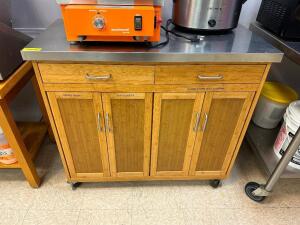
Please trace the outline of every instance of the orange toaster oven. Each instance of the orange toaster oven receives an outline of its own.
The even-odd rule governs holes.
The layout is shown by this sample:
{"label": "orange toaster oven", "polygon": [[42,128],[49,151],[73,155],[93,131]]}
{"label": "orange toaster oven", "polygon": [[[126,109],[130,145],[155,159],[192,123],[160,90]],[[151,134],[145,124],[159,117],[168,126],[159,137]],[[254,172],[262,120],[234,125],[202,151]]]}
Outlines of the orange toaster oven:
{"label": "orange toaster oven", "polygon": [[163,0],[57,0],[61,7],[64,24],[67,40],[71,42],[84,41],[107,41],[130,42],[156,42],[160,41],[161,10],[163,4]]}

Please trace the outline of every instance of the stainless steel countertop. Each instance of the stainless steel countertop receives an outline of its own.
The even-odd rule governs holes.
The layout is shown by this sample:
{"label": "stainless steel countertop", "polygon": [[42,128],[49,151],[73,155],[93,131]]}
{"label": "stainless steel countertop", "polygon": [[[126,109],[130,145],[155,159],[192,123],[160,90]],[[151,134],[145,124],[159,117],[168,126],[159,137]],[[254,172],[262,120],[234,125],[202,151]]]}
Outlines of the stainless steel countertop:
{"label": "stainless steel countertop", "polygon": [[[283,54],[278,50],[262,38],[242,26],[240,26],[231,32],[220,35],[213,35],[203,36],[199,43],[191,43],[180,38],[176,38],[172,36],[169,44],[163,48],[151,49],[143,44],[131,43],[88,43],[72,45],[66,41],[62,20],[58,20],[38,37],[29,44],[26,48],[41,48],[30,51],[22,51],[23,60],[42,61],[58,61],[103,62],[164,62],[168,63],[181,62],[216,62],[221,63],[232,62],[253,63],[264,62],[268,63],[281,62]],[[164,34],[162,34],[162,41],[165,39]]]}
{"label": "stainless steel countertop", "polygon": [[251,30],[264,38],[270,43],[272,44],[279,49],[284,52],[287,57],[293,61],[298,64],[300,64],[300,42],[298,42],[286,41],[281,39],[265,29],[258,23],[256,22],[257,23],[252,23],[250,26],[250,30]]}

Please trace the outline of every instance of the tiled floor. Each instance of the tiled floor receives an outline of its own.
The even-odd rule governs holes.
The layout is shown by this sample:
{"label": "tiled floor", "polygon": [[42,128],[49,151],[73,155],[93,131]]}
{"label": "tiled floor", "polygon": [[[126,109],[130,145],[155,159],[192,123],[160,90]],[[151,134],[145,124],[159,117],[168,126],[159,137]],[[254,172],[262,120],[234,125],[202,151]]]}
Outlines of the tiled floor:
{"label": "tiled floor", "polygon": [[176,182],[139,182],[84,184],[74,192],[65,181],[64,172],[55,145],[46,142],[37,160],[39,173],[44,177],[43,185],[38,189],[31,189],[25,181],[21,171],[15,170],[0,170],[0,207],[1,211],[0,224],[11,225],[16,224],[33,225],[37,224],[74,225],[78,224],[113,225],[155,225],[185,225],[252,224],[279,225],[283,224],[294,225],[300,225],[300,180],[281,180],[277,186],[273,196],[268,198],[263,204],[258,204],[251,201],[245,196],[243,189],[245,184],[249,181],[257,181],[264,182],[264,175],[257,166],[256,160],[246,144],[243,145],[237,162],[230,178],[224,182],[222,187],[218,189],[212,189],[206,181]]}

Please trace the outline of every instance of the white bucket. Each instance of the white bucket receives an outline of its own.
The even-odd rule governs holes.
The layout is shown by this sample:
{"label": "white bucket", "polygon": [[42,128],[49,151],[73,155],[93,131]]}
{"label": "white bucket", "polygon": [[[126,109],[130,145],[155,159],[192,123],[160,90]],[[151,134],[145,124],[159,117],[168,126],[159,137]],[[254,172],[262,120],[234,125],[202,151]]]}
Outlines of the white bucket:
{"label": "white bucket", "polygon": [[[284,153],[288,147],[294,136],[300,126],[300,101],[296,101],[291,103],[287,109],[285,114],[284,115],[284,121],[279,132],[273,147],[275,153],[278,158],[281,158]],[[294,167],[292,168],[300,169],[300,146],[299,146],[298,150],[294,156],[289,164],[289,166]]]}
{"label": "white bucket", "polygon": [[272,129],[276,127],[282,119],[282,117],[285,112],[286,108],[289,104],[278,103],[267,98],[263,96],[260,96],[259,100],[253,115],[252,120],[257,126],[267,129]]}
{"label": "white bucket", "polygon": [[272,129],[276,127],[282,119],[286,109],[290,103],[298,99],[298,94],[290,87],[286,85],[276,82],[265,82],[257,105],[252,118],[253,122],[258,126],[267,129]]}

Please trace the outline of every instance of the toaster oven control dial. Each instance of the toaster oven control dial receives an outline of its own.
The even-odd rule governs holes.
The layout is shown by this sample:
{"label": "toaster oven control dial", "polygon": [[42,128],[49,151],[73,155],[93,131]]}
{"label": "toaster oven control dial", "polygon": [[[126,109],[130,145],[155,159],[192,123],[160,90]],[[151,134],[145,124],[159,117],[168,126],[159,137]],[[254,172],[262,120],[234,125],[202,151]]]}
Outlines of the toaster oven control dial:
{"label": "toaster oven control dial", "polygon": [[216,25],[216,20],[212,19],[208,21],[208,25],[211,27],[215,27]]}
{"label": "toaster oven control dial", "polygon": [[97,29],[101,30],[103,29],[105,25],[105,21],[103,17],[96,17],[93,22],[94,27]]}

